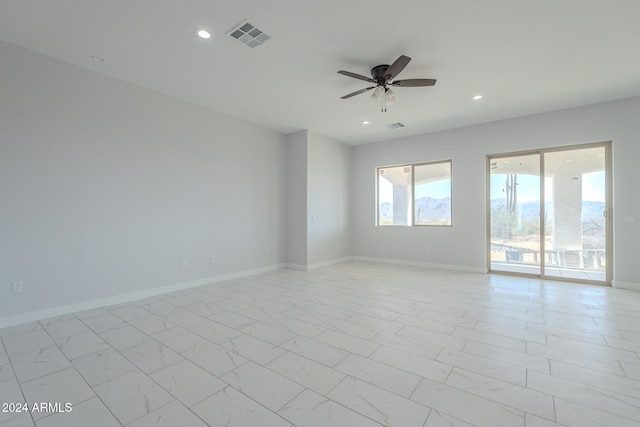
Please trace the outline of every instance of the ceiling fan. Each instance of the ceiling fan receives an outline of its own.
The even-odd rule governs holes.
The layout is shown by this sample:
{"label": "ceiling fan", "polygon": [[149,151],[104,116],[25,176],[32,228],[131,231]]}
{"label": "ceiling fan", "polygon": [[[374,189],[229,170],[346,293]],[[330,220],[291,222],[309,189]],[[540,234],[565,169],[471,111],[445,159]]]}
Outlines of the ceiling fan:
{"label": "ceiling fan", "polygon": [[402,87],[413,87],[432,86],[436,84],[436,79],[417,79],[393,80],[408,64],[412,58],[402,55],[390,65],[377,65],[371,69],[371,78],[352,72],[341,70],[337,73],[350,77],[366,81],[375,85],[347,94],[340,99],[346,99],[374,89],[373,98],[381,98],[381,109],[384,113],[387,109],[387,105],[391,105],[395,100],[395,95],[389,86]]}

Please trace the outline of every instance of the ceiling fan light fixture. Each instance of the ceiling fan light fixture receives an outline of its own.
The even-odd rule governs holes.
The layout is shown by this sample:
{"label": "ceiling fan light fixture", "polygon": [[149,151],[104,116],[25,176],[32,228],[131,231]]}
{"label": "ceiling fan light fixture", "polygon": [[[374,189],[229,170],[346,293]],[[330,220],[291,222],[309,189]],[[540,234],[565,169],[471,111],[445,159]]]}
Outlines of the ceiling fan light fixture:
{"label": "ceiling fan light fixture", "polygon": [[393,92],[390,88],[386,90],[385,94],[386,100],[386,104],[387,106],[391,106],[395,104],[396,102],[395,92]]}
{"label": "ceiling fan light fixture", "polygon": [[395,80],[396,76],[405,68],[411,59],[409,56],[401,55],[390,65],[381,64],[371,68],[371,77],[339,69],[338,73],[355,79],[362,80],[374,85],[348,94],[341,97],[341,99],[347,99],[374,89],[370,99],[381,103],[381,111],[386,112],[388,106],[394,105],[396,100],[394,92],[390,90],[389,86],[404,87],[422,87],[435,85],[436,79],[428,78]]}

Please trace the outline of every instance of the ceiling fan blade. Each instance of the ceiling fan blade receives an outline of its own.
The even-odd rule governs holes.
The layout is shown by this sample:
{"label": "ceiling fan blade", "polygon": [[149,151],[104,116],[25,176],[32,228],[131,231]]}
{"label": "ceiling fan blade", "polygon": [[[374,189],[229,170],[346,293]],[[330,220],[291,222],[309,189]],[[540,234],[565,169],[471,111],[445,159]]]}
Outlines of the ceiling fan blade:
{"label": "ceiling fan blade", "polygon": [[390,65],[385,74],[385,77],[388,81],[396,77],[408,64],[411,60],[411,58],[402,54],[394,63]]}
{"label": "ceiling fan blade", "polygon": [[338,73],[346,76],[366,81],[372,83],[376,83],[374,80],[369,77],[343,70],[339,70]]}
{"label": "ceiling fan blade", "polygon": [[392,86],[405,87],[412,87],[431,86],[435,85],[437,79],[406,79],[404,80],[398,80],[391,83]]}
{"label": "ceiling fan blade", "polygon": [[341,99],[346,99],[360,94],[375,88],[377,86],[373,86],[371,87],[370,87],[356,91],[341,97]]}

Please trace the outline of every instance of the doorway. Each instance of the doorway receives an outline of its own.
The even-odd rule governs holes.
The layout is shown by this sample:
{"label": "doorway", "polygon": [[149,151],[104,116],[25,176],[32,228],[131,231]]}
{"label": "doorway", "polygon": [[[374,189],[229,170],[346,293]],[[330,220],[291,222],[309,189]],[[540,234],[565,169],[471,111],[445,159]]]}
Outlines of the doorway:
{"label": "doorway", "polygon": [[611,145],[609,142],[520,153],[487,156],[488,202],[488,263],[490,272],[524,275],[601,284],[611,284],[611,176],[610,157]]}

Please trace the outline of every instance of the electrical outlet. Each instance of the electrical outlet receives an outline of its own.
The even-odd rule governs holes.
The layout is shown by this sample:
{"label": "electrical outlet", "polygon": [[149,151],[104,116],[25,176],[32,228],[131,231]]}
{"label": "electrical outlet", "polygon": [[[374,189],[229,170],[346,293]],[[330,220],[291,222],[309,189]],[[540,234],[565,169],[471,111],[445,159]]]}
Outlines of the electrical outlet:
{"label": "electrical outlet", "polygon": [[18,293],[23,291],[23,282],[21,281],[14,281],[16,282],[12,282],[12,289],[13,293]]}
{"label": "electrical outlet", "polygon": [[212,254],[209,258],[209,262],[212,264],[214,263],[215,259],[213,255]]}

